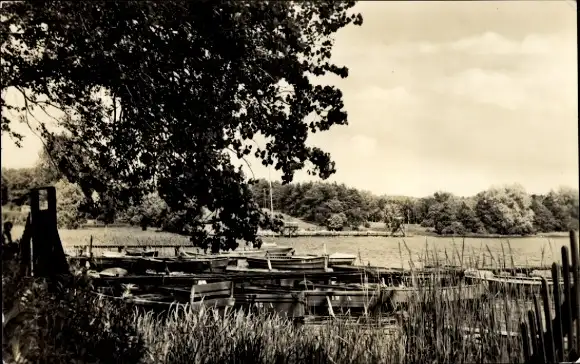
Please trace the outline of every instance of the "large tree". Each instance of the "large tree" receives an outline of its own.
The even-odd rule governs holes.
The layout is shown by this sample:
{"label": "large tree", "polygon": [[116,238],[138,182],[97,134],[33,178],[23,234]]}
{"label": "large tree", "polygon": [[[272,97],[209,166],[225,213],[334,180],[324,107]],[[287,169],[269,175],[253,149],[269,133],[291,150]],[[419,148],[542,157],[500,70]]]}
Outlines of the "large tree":
{"label": "large tree", "polygon": [[475,209],[477,215],[484,225],[488,232],[493,233],[507,235],[525,235],[533,232],[534,214],[532,208],[532,199],[526,192],[522,186],[515,184],[509,186],[497,187],[491,188],[478,194]]}
{"label": "large tree", "polygon": [[[96,165],[101,172],[91,176],[67,175],[69,180],[98,193],[115,193],[119,200],[136,199],[156,191],[172,210],[182,210],[188,223],[183,229],[198,245],[215,250],[238,247],[238,240],[257,242],[257,228],[270,222],[253,201],[243,173],[232,160],[232,155],[241,158],[252,153],[266,164],[283,171],[283,182],[291,182],[295,171],[310,163],[309,173],[325,179],[334,173],[334,164],[327,153],[305,144],[309,132],[324,131],[335,125],[348,123],[341,92],[335,87],[314,85],[311,78],[329,73],[347,77],[347,68],[335,65],[330,61],[334,33],[351,23],[362,24],[361,14],[349,14],[355,2],[279,2],[241,1],[194,2],[170,0],[161,2],[118,1],[65,2],[51,1],[3,3],[1,10],[2,58],[2,132],[13,135],[6,112],[10,109],[27,117],[32,107],[55,107],[70,116],[56,122],[71,144],[80,149],[85,159]],[[26,101],[23,108],[6,104],[6,90],[19,91]],[[212,236],[208,234],[200,217],[204,207],[214,212]],[[257,147],[251,141],[260,133],[267,141],[265,148]],[[50,142],[52,134],[47,128],[42,128],[42,136]]]}

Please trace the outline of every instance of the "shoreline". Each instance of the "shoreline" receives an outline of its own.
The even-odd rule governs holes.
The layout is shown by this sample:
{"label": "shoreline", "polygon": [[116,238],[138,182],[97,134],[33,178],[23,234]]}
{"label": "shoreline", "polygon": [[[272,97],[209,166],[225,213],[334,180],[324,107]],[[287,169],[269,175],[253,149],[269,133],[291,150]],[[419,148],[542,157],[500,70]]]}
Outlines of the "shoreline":
{"label": "shoreline", "polygon": [[295,232],[290,235],[286,235],[273,233],[258,233],[258,237],[287,238],[310,237],[392,237],[396,238],[417,237],[451,238],[468,238],[491,239],[512,239],[535,238],[566,238],[570,235],[568,232],[555,232],[527,235],[511,235],[489,234],[475,234],[453,235],[439,235],[435,233],[428,232],[414,233],[407,234],[406,236],[399,235],[391,235],[391,233],[384,231],[377,231],[369,230],[367,231],[344,231],[340,232],[332,231],[313,231]]}
{"label": "shoreline", "polygon": [[[461,239],[465,238],[476,239],[514,239],[537,238],[569,238],[569,232],[550,232],[527,235],[511,235],[489,234],[474,234],[452,235],[439,235],[430,231],[417,231],[413,229],[405,236],[398,234],[392,236],[390,232],[383,230],[338,231],[316,230],[307,230],[292,232],[291,235],[271,232],[272,231],[260,231],[256,234],[259,238],[322,238],[335,237],[339,238],[348,237],[378,237],[409,238],[413,237],[448,238]],[[75,231],[107,229],[132,229],[141,231],[140,228],[126,224],[113,224],[109,225],[83,225]],[[158,230],[151,226],[147,231],[152,233],[171,234],[167,232]],[[19,230],[25,227],[19,224],[13,226]],[[62,231],[68,229],[58,229]]]}

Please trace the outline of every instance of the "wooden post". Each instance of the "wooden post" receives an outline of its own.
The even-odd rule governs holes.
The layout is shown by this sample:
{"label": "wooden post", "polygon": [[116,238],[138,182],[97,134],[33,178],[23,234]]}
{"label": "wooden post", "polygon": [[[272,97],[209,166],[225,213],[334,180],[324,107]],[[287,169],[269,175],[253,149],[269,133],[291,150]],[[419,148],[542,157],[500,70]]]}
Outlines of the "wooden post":
{"label": "wooden post", "polygon": [[268,269],[271,271],[273,270],[270,259],[270,255],[267,251],[266,256],[268,265]]}
{"label": "wooden post", "polygon": [[35,264],[36,259],[35,258],[34,245],[35,236],[37,235],[35,232],[35,225],[38,225],[38,221],[40,212],[39,197],[39,192],[36,188],[30,191],[30,206],[31,210],[30,215],[31,219],[31,231],[30,254],[30,276],[34,278],[36,269]]}
{"label": "wooden post", "polygon": [[530,347],[528,331],[527,324],[523,321],[520,325],[521,332],[523,344],[524,358],[524,359],[526,363],[530,362],[532,356],[531,353],[531,347]]}
{"label": "wooden post", "polygon": [[194,303],[195,293],[195,285],[192,285],[190,295],[190,304],[192,307]]}
{"label": "wooden post", "polygon": [[574,317],[572,309],[572,304],[571,300],[572,294],[570,271],[570,263],[568,251],[567,247],[563,246],[561,250],[562,251],[562,255],[564,287],[564,295],[565,299],[564,306],[564,315],[563,322],[566,322],[565,331],[568,338],[568,353],[574,346],[573,342],[574,338],[573,334],[574,332]]}
{"label": "wooden post", "polygon": [[91,234],[89,244],[89,258],[92,259],[93,257],[93,237]]}
{"label": "wooden post", "polygon": [[576,234],[573,230],[569,232],[571,250],[572,270],[574,285],[573,284],[572,301],[572,306],[574,310],[572,319],[576,319],[576,341],[575,346],[576,352],[580,351],[580,279],[579,264],[578,260],[579,256],[578,245]]}
{"label": "wooden post", "polygon": [[334,318],[335,318],[335,315],[333,309],[331,300],[329,295],[326,296],[326,300],[327,302],[329,315]]}
{"label": "wooden post", "polygon": [[[564,342],[562,312],[561,298],[560,283],[560,268],[557,263],[553,263],[552,269],[553,293],[553,297],[555,313],[555,321],[553,327],[553,333],[556,356],[557,362],[564,362],[564,357],[563,353],[564,351]],[[551,320],[551,317],[546,318]]]}

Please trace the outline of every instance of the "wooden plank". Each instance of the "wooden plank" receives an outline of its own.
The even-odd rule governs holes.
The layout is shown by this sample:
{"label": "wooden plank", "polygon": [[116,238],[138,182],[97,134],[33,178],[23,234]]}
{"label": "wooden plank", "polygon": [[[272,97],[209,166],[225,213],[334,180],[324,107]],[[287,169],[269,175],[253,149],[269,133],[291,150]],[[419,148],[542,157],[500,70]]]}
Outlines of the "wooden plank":
{"label": "wooden plank", "polygon": [[550,363],[555,362],[556,358],[554,339],[553,324],[551,316],[549,296],[549,292],[548,283],[546,279],[542,277],[542,284],[541,293],[543,304],[545,321],[546,323],[546,329],[544,343],[545,341],[546,347],[547,359]]}
{"label": "wooden plank", "polygon": [[546,363],[547,361],[546,357],[547,357],[544,333],[544,329],[541,317],[542,313],[537,296],[533,297],[535,319],[536,323],[537,331],[539,335],[539,340],[538,347],[540,350],[539,354],[539,358],[542,362]]}
{"label": "wooden plank", "polygon": [[531,346],[531,359],[534,359],[539,358],[540,354],[540,350],[538,343],[538,334],[533,310],[529,310],[527,315],[528,321],[528,327],[530,332]]}
{"label": "wooden plank", "polygon": [[572,286],[570,277],[569,260],[569,256],[567,247],[563,246],[561,250],[562,254],[562,261],[564,265],[564,294],[565,298],[564,300],[563,317],[562,321],[565,322],[564,329],[565,334],[568,338],[568,352],[572,351],[573,345],[573,341],[574,323],[572,307]]}
{"label": "wooden plank", "polygon": [[[553,323],[554,337],[554,342],[556,354],[559,363],[564,361],[563,348],[564,343],[563,336],[563,329],[561,297],[560,286],[561,285],[555,284],[553,286],[553,296],[555,312],[554,325]],[[557,263],[553,263],[552,270],[552,277],[553,281],[558,282],[560,277],[560,269]]]}
{"label": "wooden plank", "polygon": [[522,340],[524,355],[525,362],[530,362],[531,356],[531,351],[527,325],[525,322],[522,322],[520,326],[521,332]]}
{"label": "wooden plank", "polygon": [[575,352],[579,354],[580,348],[580,282],[579,259],[578,244],[575,231],[570,231],[569,233],[571,249],[572,271],[574,281],[574,285],[572,289],[572,295],[573,319],[576,320],[576,341],[574,347]]}

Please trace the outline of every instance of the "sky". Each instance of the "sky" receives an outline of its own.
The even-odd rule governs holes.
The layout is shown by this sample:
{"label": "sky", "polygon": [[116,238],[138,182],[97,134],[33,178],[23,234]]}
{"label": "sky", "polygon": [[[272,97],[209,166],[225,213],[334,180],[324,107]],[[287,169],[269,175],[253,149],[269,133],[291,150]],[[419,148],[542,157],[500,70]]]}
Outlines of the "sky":
{"label": "sky", "polygon": [[[562,186],[578,187],[579,182],[578,159],[578,96],[576,3],[572,1],[414,2],[378,2],[364,1],[357,4],[353,10],[362,13],[364,21],[362,27],[350,26],[336,33],[332,61],[349,68],[349,78],[328,77],[320,81],[335,85],[343,91],[349,126],[334,126],[329,131],[313,135],[307,142],[330,153],[338,171],[329,180],[378,194],[424,196],[443,190],[467,197],[493,186],[518,183],[531,193],[544,193]],[[16,128],[27,136],[20,150],[6,136],[2,136],[2,167],[28,167],[36,162],[42,143],[21,124]],[[281,173],[262,167],[258,161],[250,159],[251,171],[245,166],[248,175],[276,180]],[[295,182],[312,180],[304,171],[295,175]]]}

